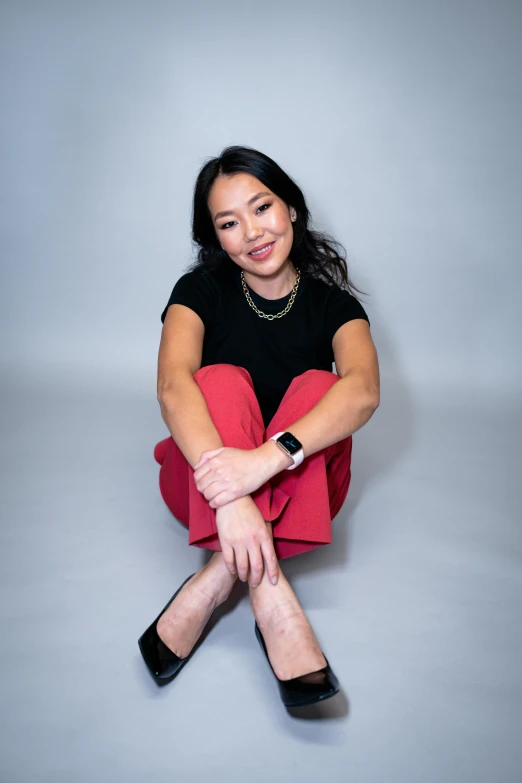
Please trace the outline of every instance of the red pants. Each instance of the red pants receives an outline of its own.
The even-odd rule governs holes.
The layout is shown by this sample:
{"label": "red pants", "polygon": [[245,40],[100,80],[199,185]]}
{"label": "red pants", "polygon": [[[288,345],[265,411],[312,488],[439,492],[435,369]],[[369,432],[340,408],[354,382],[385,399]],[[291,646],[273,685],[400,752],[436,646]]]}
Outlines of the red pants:
{"label": "red pants", "polygon": [[[251,495],[266,521],[272,522],[274,546],[278,559],[294,556],[332,542],[331,522],[340,510],[348,492],[351,476],[352,436],[348,437],[309,456],[295,469],[281,471]],[[259,446],[275,433],[289,429],[317,403],[332,385],[339,380],[339,376],[327,370],[309,370],[293,379],[266,430],[250,374],[246,369],[230,364],[214,364],[200,368],[193,376],[205,399],[211,417],[225,446],[248,450]],[[154,457],[160,465],[159,482],[161,495],[172,514],[189,529],[189,544],[211,550],[221,551],[215,520],[216,512],[197,488],[194,479],[194,471],[170,435],[155,446]]]}

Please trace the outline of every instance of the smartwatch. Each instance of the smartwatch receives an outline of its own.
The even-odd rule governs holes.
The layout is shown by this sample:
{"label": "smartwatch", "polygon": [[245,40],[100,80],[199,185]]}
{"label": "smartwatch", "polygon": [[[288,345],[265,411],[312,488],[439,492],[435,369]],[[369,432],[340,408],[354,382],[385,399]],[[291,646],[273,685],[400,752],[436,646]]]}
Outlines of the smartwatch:
{"label": "smartwatch", "polygon": [[274,440],[285,453],[292,458],[293,464],[285,469],[289,470],[293,469],[302,463],[304,458],[304,453],[302,445],[290,432],[287,431],[283,432],[279,432],[269,438],[269,440]]}

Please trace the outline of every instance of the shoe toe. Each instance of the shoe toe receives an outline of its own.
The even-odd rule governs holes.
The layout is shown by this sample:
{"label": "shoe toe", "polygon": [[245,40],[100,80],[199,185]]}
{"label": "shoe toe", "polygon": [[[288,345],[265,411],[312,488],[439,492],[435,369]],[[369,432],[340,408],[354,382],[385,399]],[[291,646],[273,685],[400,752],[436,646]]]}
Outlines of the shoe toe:
{"label": "shoe toe", "polygon": [[198,645],[196,644],[190,654],[184,658],[181,658],[169,649],[158,635],[157,628],[157,622],[179,593],[184,585],[195,575],[191,574],[182,584],[159,615],[139,639],[138,643],[141,653],[148,668],[155,679],[160,684],[164,684],[172,679],[188,660]]}
{"label": "shoe toe", "polygon": [[334,696],[340,689],[339,681],[329,664],[328,660],[325,655],[326,666],[319,670],[288,680],[280,680],[275,673],[271,664],[264,639],[256,620],[255,627],[256,636],[277,681],[282,702],[286,707],[293,707],[309,705]]}
{"label": "shoe toe", "polygon": [[327,666],[320,670],[285,681],[280,681],[280,691],[282,700],[285,706],[302,706],[324,700],[333,696],[338,692],[340,688],[338,679],[327,662]]}
{"label": "shoe toe", "polygon": [[167,647],[158,635],[154,626],[153,626],[139,639],[139,645],[144,659],[148,667],[155,678],[163,680],[168,679],[174,675],[181,667],[185,660],[174,653]]}

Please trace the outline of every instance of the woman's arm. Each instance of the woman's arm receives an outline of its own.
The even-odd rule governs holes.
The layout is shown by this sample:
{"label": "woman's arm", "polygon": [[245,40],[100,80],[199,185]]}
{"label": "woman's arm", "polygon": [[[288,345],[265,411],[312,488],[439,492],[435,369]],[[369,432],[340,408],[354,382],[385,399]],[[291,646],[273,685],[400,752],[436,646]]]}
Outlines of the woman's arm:
{"label": "woman's arm", "polygon": [[[179,304],[172,304],[168,309],[165,319],[159,351],[157,397],[160,404],[162,416],[177,445],[192,468],[199,462],[204,451],[223,447],[223,443],[210,415],[205,398],[193,376],[201,366],[204,326],[199,316],[189,308]],[[265,566],[269,577],[275,585],[278,578],[278,564],[273,541],[262,515],[250,494],[227,501],[216,509],[216,528],[226,567],[233,575],[237,564],[237,574],[246,582],[249,562],[253,584],[259,584]]]}
{"label": "woman's arm", "polygon": [[158,357],[157,399],[160,405],[161,415],[174,440],[192,468],[197,464],[203,451],[222,447],[223,443],[210,415],[204,396],[193,377],[201,365],[204,326],[200,318],[191,309],[180,304],[173,304],[168,309],[163,328]]}
{"label": "woman's arm", "polygon": [[223,447],[223,442],[217,430],[209,413],[206,401],[199,387],[190,373],[179,373],[175,383],[171,386],[158,398],[162,417],[175,442],[192,468],[197,464],[203,451]]}
{"label": "woman's arm", "polygon": [[[336,367],[339,379],[305,415],[286,428],[302,443],[305,459],[312,454],[349,436],[359,429],[370,419],[380,402],[380,380],[377,353],[372,339],[368,322],[363,319],[355,319],[342,325],[335,334],[332,342]],[[271,476],[293,464],[291,458],[283,453],[275,442],[269,440],[257,449],[270,466]]]}

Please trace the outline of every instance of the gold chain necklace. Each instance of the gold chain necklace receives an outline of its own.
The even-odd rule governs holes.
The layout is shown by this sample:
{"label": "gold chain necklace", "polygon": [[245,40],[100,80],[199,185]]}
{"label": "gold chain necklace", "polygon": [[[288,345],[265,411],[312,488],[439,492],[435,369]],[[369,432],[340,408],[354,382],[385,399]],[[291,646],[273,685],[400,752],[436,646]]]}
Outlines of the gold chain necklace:
{"label": "gold chain necklace", "polygon": [[287,313],[291,307],[296,297],[300,279],[300,269],[296,268],[297,272],[297,278],[291,293],[290,299],[287,305],[283,310],[276,314],[267,314],[258,309],[252,299],[248,290],[244,275],[244,270],[241,270],[241,280],[243,289],[248,302],[258,315],[259,316],[271,320],[281,317]]}

